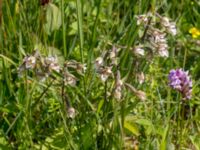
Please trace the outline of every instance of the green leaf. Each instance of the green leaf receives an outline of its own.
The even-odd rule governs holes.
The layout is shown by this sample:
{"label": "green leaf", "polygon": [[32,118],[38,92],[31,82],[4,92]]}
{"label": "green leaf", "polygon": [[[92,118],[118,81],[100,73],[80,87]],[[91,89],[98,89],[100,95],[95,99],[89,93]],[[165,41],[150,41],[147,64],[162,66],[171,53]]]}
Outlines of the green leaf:
{"label": "green leaf", "polygon": [[140,119],[136,120],[136,124],[137,123],[141,125],[148,126],[152,126],[152,122],[150,120],[144,119]]}
{"label": "green leaf", "polygon": [[140,134],[138,129],[135,124],[134,126],[133,124],[126,121],[124,123],[124,127],[134,134],[134,135],[139,136]]}
{"label": "green leaf", "polygon": [[134,121],[140,125],[144,126],[145,130],[146,128],[145,132],[148,136],[149,135],[153,132],[155,132],[154,126],[153,125],[151,121],[146,119],[137,119],[139,120]]}
{"label": "green leaf", "polygon": [[1,54],[0,53],[0,58],[1,58],[10,63],[10,64],[14,64],[12,65],[16,66],[16,63],[14,62],[9,58]]}
{"label": "green leaf", "polygon": [[68,147],[67,142],[65,138],[64,131],[62,128],[54,130],[56,131],[54,135],[53,133],[53,135],[46,138],[45,143],[42,147],[42,149],[50,149],[48,148],[59,150],[63,150],[67,148]]}
{"label": "green leaf", "polygon": [[50,2],[47,6],[46,11],[46,24],[44,25],[46,33],[49,34],[51,34],[51,32],[57,30],[61,27],[62,21],[61,12],[59,8],[55,5],[51,3]]}
{"label": "green leaf", "polygon": [[190,136],[190,139],[193,145],[195,146],[196,150],[200,150],[200,142],[199,137]]}
{"label": "green leaf", "polygon": [[8,145],[8,143],[2,134],[0,132],[0,149],[10,150],[11,149]]}
{"label": "green leaf", "polygon": [[81,136],[80,136],[83,147],[82,149],[87,150],[92,148],[93,146],[93,139],[94,141],[93,136],[94,129],[96,128],[96,127],[95,123],[92,121],[91,120],[90,124],[88,124],[82,127],[81,132]]}
{"label": "green leaf", "polygon": [[104,103],[104,100],[100,100],[99,104],[98,105],[97,113],[100,113],[102,107]]}
{"label": "green leaf", "polygon": [[75,22],[71,23],[70,26],[71,29],[68,34],[71,35],[75,35],[77,33],[78,29],[78,24],[76,20]]}
{"label": "green leaf", "polygon": [[160,150],[165,150],[167,145],[166,136],[167,138],[168,129],[169,127],[168,124],[164,131],[162,137],[161,145],[160,146]]}

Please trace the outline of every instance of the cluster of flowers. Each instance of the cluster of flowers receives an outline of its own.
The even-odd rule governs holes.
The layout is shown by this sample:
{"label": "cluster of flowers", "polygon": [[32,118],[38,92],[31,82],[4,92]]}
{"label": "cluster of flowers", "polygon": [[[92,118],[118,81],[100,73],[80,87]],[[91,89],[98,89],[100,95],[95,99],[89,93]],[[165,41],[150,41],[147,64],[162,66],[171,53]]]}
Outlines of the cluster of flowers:
{"label": "cluster of flowers", "polygon": [[[104,82],[109,78],[107,77],[113,76],[112,69],[113,67],[117,65],[117,55],[119,51],[119,49],[118,49],[114,46],[113,45],[112,49],[107,52],[103,52],[100,57],[96,58],[95,63],[95,67],[97,71],[97,72],[99,75],[101,80]],[[107,62],[107,66],[106,64]]]}
{"label": "cluster of flowers", "polygon": [[184,100],[185,99],[191,99],[192,87],[192,79],[191,81],[189,74],[188,76],[188,71],[183,71],[182,69],[178,69],[174,70],[174,69],[170,71],[169,75],[168,79],[169,77],[169,85],[174,89],[178,91],[182,94]]}
{"label": "cluster of flowers", "polygon": [[42,57],[39,52],[40,51],[36,50],[30,55],[24,57],[23,62],[20,66],[18,70],[20,75],[26,70],[33,70],[36,74],[39,79],[44,80],[51,75],[53,71],[58,72],[60,72],[60,66],[59,66],[57,58],[53,56],[46,57]]}
{"label": "cluster of flowers", "polygon": [[[86,69],[86,65],[76,61],[75,60],[67,61],[64,64],[62,68],[58,61],[58,60],[56,56],[53,56],[45,57],[40,54],[38,50],[35,50],[31,55],[25,56],[22,63],[18,69],[20,76],[25,71],[31,71],[35,73],[36,77],[43,81],[50,77],[56,77],[52,75],[54,74],[53,73],[61,74],[59,75],[62,77],[62,81],[64,81],[64,85],[66,85],[75,86],[78,79],[78,78],[74,76],[71,72],[75,72],[83,76]],[[68,114],[69,118],[74,118],[75,116],[75,109],[69,105],[68,108]]]}
{"label": "cluster of flowers", "polygon": [[[95,63],[95,67],[97,72],[100,77],[101,81],[103,82],[107,81],[108,78],[114,76],[112,70],[112,68],[118,64],[117,60],[117,56],[119,51],[114,45],[112,48],[112,49],[107,52],[102,54],[100,57],[96,58]],[[114,97],[118,100],[120,100],[122,96],[122,88],[123,84],[120,76],[120,72],[118,69],[117,72],[115,79],[115,85],[113,93]]]}
{"label": "cluster of flowers", "polygon": [[30,70],[34,71],[36,75],[39,79],[43,81],[45,80],[53,74],[53,72],[55,72],[60,73],[63,77],[65,84],[72,85],[73,87],[76,83],[77,79],[73,74],[71,74],[69,70],[74,69],[77,73],[82,74],[83,74],[86,69],[86,67],[85,65],[73,60],[65,62],[64,65],[64,67],[61,67],[56,56],[52,56],[46,57],[41,56],[41,55],[38,50],[37,50],[33,52],[33,54],[24,57],[23,62],[20,66],[18,70],[20,75],[26,70]]}
{"label": "cluster of flowers", "polygon": [[[143,25],[145,28],[147,35],[148,40],[150,44],[150,48],[158,54],[159,56],[164,57],[168,57],[168,47],[166,35],[169,33],[173,35],[174,37],[177,33],[176,26],[174,22],[171,22],[169,18],[160,16],[159,14],[154,15],[150,13],[149,13],[145,15],[140,15],[136,16],[137,20],[137,25]],[[135,47],[135,53],[137,53],[141,55],[144,55],[144,49],[142,45],[140,45]],[[148,45],[147,43],[146,45]]]}
{"label": "cluster of flowers", "polygon": [[[115,99],[119,101],[122,97],[122,91],[125,85],[129,90],[135,94],[135,96],[142,100],[145,100],[146,98],[146,93],[140,90],[136,90],[132,85],[125,83],[122,81],[120,72],[117,66],[118,66],[118,61],[117,56],[120,50],[114,46],[113,45],[112,49],[107,52],[102,54],[100,57],[96,58],[95,62],[95,66],[97,73],[99,76],[102,82],[103,82],[107,81],[109,77],[114,77],[115,81],[112,94]],[[139,82],[141,85],[144,81],[144,75],[145,74],[141,73],[137,75]],[[116,74],[114,75],[112,70],[115,66],[116,70]]]}
{"label": "cluster of flowers", "polygon": [[69,85],[68,84],[72,86],[75,86],[78,79],[79,78],[76,78],[71,72],[70,74],[70,70],[72,70],[72,69],[76,71],[78,74],[83,75],[83,72],[84,74],[86,70],[86,66],[85,64],[81,64],[81,63],[74,60],[69,61],[65,62],[63,72],[64,79],[65,85]]}

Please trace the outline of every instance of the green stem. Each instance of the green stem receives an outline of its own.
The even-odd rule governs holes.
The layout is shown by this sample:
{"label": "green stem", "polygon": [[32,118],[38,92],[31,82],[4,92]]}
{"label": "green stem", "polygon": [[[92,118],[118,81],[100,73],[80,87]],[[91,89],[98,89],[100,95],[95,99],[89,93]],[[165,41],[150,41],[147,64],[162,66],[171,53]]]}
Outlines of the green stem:
{"label": "green stem", "polygon": [[185,48],[184,55],[183,68],[185,68],[186,61],[187,55],[187,48]]}
{"label": "green stem", "polygon": [[28,137],[30,141],[31,146],[33,145],[32,140],[30,128],[31,121],[30,123],[31,118],[30,120],[31,113],[30,106],[31,102],[31,98],[29,94],[30,91],[29,90],[28,76],[28,72],[26,72],[25,79],[26,84],[25,82],[26,86],[26,95],[25,102],[26,100],[25,106],[26,104],[25,115],[25,124],[26,130],[28,133]]}
{"label": "green stem", "polygon": [[182,108],[182,99],[181,101],[180,96],[178,96],[178,111],[177,126],[177,146],[178,150],[181,149],[181,143],[182,137],[181,139],[182,133],[182,117],[180,116],[182,116],[181,112]]}
{"label": "green stem", "polygon": [[47,92],[52,85],[55,80],[56,79],[52,79],[51,81],[44,90],[41,94],[35,101],[35,102],[32,106],[33,109],[38,103],[41,99]]}

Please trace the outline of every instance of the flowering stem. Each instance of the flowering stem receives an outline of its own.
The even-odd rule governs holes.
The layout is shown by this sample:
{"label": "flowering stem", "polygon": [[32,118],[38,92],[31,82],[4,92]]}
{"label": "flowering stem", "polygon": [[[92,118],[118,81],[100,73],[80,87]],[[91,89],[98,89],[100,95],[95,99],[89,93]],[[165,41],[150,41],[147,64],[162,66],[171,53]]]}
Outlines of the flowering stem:
{"label": "flowering stem", "polygon": [[[177,128],[176,128],[176,137],[177,137],[177,140],[176,140],[176,147],[179,148],[179,140],[178,137],[180,137],[178,136],[179,135],[179,107],[181,107],[179,106],[181,104],[178,102],[178,112],[176,113],[176,123],[177,123]],[[178,113],[178,114],[177,114]],[[178,115],[178,116],[177,116]]]}
{"label": "flowering stem", "polygon": [[151,17],[148,21],[148,23],[143,34],[143,35],[141,39],[142,42],[144,42],[146,34],[149,28],[149,26],[151,23],[152,18]]}
{"label": "flowering stem", "polygon": [[28,137],[31,143],[32,146],[33,142],[32,144],[32,138],[30,134],[31,133],[30,130],[30,121],[31,111],[30,107],[31,101],[30,95],[27,93],[30,93],[29,89],[29,85],[28,81],[29,83],[28,78],[28,71],[26,71],[25,76],[25,80],[26,84],[25,82],[26,86],[25,84],[26,88],[26,112],[27,112],[29,113],[25,113],[25,121],[24,119],[26,126],[25,127],[27,132],[29,133],[29,137]]}
{"label": "flowering stem", "polygon": [[182,120],[183,118],[182,115],[183,117],[182,112],[183,106],[182,108],[183,104],[182,106],[183,102],[182,104],[182,99],[180,99],[180,94],[178,97],[178,116],[177,120],[178,118],[177,123],[177,148],[180,149],[181,147],[182,133]]}
{"label": "flowering stem", "polygon": [[181,114],[180,123],[180,144],[182,140],[182,134],[183,136],[182,132],[184,131],[182,131],[184,123],[183,124],[184,118],[185,108],[185,104],[183,100],[182,99],[181,108],[181,112],[180,116]]}
{"label": "flowering stem", "polygon": [[107,103],[107,81],[105,81],[104,88],[104,98]]}
{"label": "flowering stem", "polygon": [[51,86],[55,80],[55,78],[53,78],[51,82],[48,84],[46,88],[36,100],[34,104],[33,103],[32,108],[34,108],[43,96],[48,90]]}

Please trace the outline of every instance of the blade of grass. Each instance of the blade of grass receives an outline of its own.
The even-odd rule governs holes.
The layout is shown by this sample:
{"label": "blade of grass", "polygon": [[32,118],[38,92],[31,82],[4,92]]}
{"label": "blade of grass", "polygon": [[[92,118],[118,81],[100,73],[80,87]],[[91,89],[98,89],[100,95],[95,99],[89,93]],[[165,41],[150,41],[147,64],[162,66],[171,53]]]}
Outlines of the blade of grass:
{"label": "blade of grass", "polygon": [[84,62],[83,57],[83,48],[84,40],[83,33],[82,18],[82,2],[80,0],[76,0],[77,14],[78,21],[78,25],[79,39],[80,48],[81,62],[83,63]]}
{"label": "blade of grass", "polygon": [[61,6],[62,20],[62,30],[63,44],[64,57],[66,58],[67,56],[66,43],[66,32],[65,23],[64,19],[65,21],[64,16],[64,0],[61,0]]}

